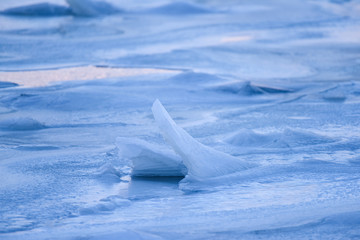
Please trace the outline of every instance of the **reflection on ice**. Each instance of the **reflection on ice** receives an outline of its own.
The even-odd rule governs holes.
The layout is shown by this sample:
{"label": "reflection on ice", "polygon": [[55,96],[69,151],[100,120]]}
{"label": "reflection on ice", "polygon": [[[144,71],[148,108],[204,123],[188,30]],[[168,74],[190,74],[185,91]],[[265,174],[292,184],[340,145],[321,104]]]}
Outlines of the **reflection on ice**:
{"label": "reflection on ice", "polygon": [[136,68],[114,68],[110,67],[90,66],[83,66],[81,67],[74,67],[57,69],[43,70],[27,71],[5,72],[0,72],[0,78],[4,81],[11,82],[8,84],[12,84],[15,86],[18,84],[27,87],[35,87],[46,86],[52,83],[68,81],[75,81],[82,80],[80,81],[99,79],[105,79],[119,77],[126,77],[153,74],[176,73],[179,71],[166,70],[164,69]]}
{"label": "reflection on ice", "polygon": [[244,35],[245,36],[238,36],[224,37],[221,41],[226,43],[235,42],[248,41],[253,39],[253,37]]}
{"label": "reflection on ice", "polygon": [[126,197],[132,200],[142,200],[150,198],[163,197],[172,197],[177,195],[181,195],[182,193],[178,188],[178,184],[182,177],[133,177],[129,183],[128,189]]}

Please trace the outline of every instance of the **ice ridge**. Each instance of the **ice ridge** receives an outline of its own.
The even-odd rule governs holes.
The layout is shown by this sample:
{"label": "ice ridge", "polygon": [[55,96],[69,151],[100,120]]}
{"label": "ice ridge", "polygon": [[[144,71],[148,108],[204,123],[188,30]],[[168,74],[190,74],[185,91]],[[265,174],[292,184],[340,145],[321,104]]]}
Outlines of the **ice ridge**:
{"label": "ice ridge", "polygon": [[91,17],[95,16],[104,15],[114,14],[119,12],[121,11],[117,8],[108,3],[100,1],[84,0],[66,0],[66,1],[69,5],[74,15],[87,17]]}
{"label": "ice ridge", "polygon": [[27,16],[44,17],[61,16],[72,15],[86,17],[93,17],[112,14],[118,13],[122,11],[108,3],[102,1],[82,0],[66,0],[68,6],[59,5],[45,2],[16,7],[7,9],[1,12],[1,14],[19,16]]}
{"label": "ice ridge", "polygon": [[47,3],[43,3],[38,3],[25,6],[21,6],[7,9],[1,12],[1,13],[6,15],[25,16],[35,16],[42,17],[53,16],[57,16],[70,15],[71,13],[71,9],[65,6]]}

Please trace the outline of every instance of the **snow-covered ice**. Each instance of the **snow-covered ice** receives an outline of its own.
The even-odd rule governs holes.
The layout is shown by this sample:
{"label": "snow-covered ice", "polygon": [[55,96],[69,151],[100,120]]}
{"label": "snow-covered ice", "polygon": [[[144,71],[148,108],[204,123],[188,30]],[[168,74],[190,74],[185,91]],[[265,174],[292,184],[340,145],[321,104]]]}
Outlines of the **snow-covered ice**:
{"label": "snow-covered ice", "polygon": [[80,0],[20,0],[0,2],[0,239],[309,239],[360,239],[360,4],[358,0],[285,0],[225,1],[201,0],[179,1],[157,0],[152,1]]}

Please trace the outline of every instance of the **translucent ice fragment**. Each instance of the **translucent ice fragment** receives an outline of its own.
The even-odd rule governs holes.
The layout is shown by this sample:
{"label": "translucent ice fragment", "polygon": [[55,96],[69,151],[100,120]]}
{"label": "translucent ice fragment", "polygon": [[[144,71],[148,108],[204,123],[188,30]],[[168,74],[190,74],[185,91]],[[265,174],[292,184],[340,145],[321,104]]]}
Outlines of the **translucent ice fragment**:
{"label": "translucent ice fragment", "polygon": [[216,150],[206,146],[197,141],[184,130],[178,126],[176,124],[162,105],[159,100],[156,100],[151,108],[156,121],[165,139],[181,157],[185,166],[188,170],[188,175],[193,178],[198,179],[215,177],[229,174],[256,166],[227,154]]}
{"label": "translucent ice fragment", "polygon": [[117,144],[119,155],[121,159],[129,160],[132,168],[132,176],[185,176],[187,172],[186,168],[182,162],[181,158],[177,155],[170,149],[164,148],[165,147],[160,145],[149,143],[139,139],[118,137],[117,140]]}

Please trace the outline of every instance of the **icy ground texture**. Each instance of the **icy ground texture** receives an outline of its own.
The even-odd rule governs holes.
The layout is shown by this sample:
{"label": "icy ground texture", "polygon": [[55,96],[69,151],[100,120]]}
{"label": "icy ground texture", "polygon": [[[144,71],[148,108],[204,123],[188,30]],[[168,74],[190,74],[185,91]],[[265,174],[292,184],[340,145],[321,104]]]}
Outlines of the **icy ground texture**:
{"label": "icy ground texture", "polygon": [[[69,5],[64,1],[56,0],[40,6],[45,0],[0,1],[0,60],[0,71],[33,71],[92,65],[97,66],[165,69],[177,69],[180,73],[168,72],[69,82],[34,88],[28,88],[9,83],[1,73],[0,86],[0,239],[355,239],[360,238],[360,26],[359,1],[295,0],[215,1],[207,0],[183,2],[157,1],[107,1],[105,15],[81,18],[69,10]],[[189,181],[181,176],[187,173],[186,169],[171,171],[176,166],[182,166],[181,159],[164,140],[152,114],[151,107],[155,99],[160,99],[175,122],[203,145],[238,158],[256,167],[207,181]],[[154,170],[173,177],[143,177]],[[172,160],[167,168],[159,169],[157,163]],[[25,14],[4,13],[16,7]],[[131,178],[131,166],[138,165],[137,172]],[[48,79],[60,79],[49,74]]]}

